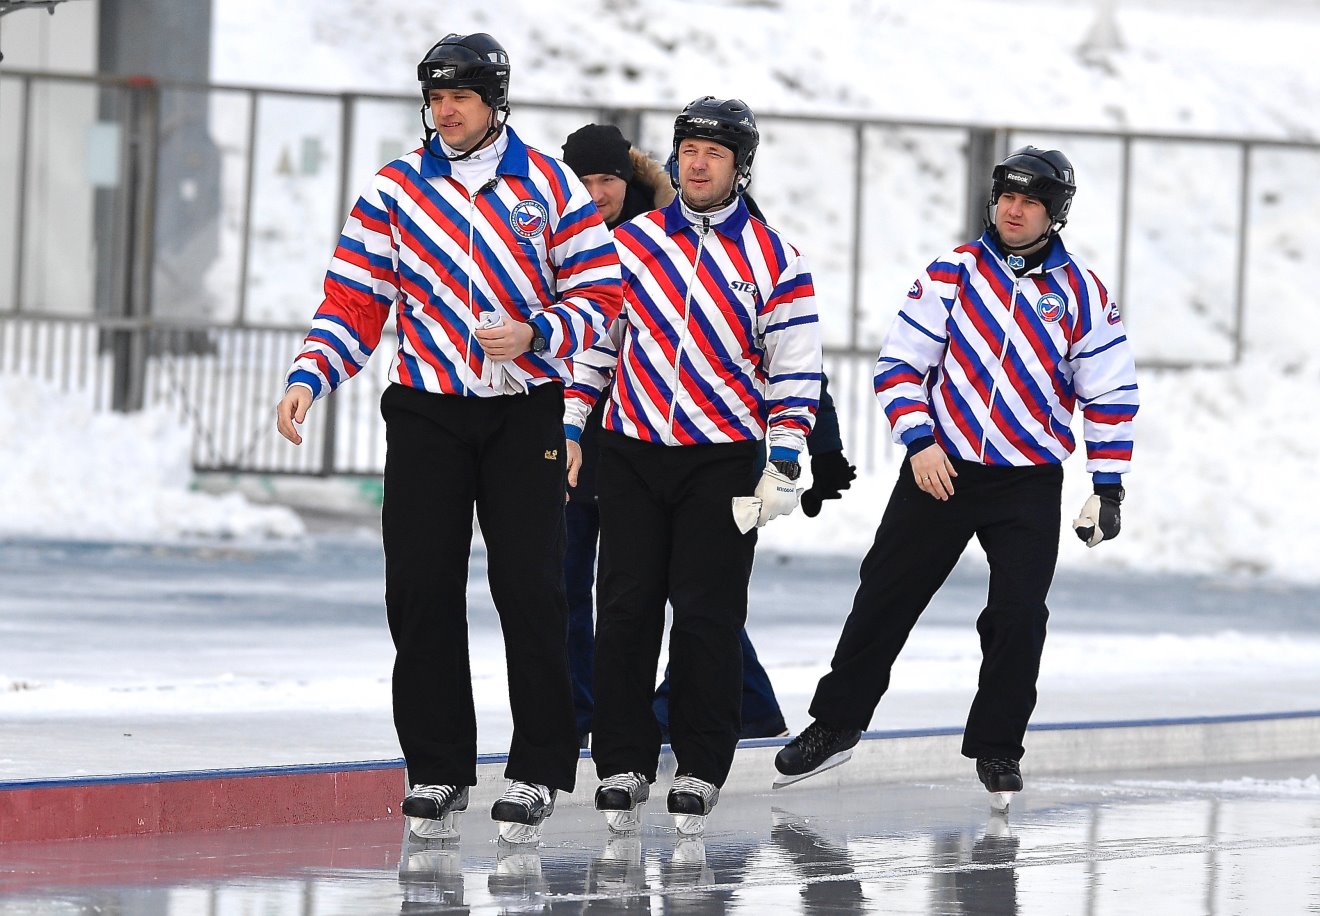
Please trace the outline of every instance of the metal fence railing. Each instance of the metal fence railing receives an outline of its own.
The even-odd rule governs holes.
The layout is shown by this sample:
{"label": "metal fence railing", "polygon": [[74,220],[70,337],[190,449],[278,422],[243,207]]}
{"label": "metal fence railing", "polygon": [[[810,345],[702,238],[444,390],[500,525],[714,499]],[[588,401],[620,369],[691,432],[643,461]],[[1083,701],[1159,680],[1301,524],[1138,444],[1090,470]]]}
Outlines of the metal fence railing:
{"label": "metal fence railing", "polygon": [[[374,475],[382,472],[385,452],[384,426],[378,406],[393,358],[389,328],[383,336],[381,347],[363,371],[314,406],[303,429],[304,443],[296,448],[276,434],[274,410],[291,359],[301,345],[304,328],[161,323],[140,319],[87,319],[60,317],[0,315],[0,374],[18,374],[40,379],[55,389],[85,399],[92,409],[110,409],[119,393],[149,409],[169,409],[192,429],[192,463],[198,471]],[[869,471],[889,453],[887,426],[870,388],[874,356],[834,351],[825,359],[849,457]]]}
{"label": "metal fence railing", "polygon": [[[375,403],[363,380],[316,408],[331,420],[316,445],[291,458],[238,427],[256,428],[257,391],[264,411],[318,301],[325,265],[355,195],[382,162],[418,145],[415,95],[345,94],[4,70],[0,83],[0,331],[24,342],[27,355],[11,351],[10,370],[42,375],[73,373],[60,384],[93,386],[106,406],[128,410],[159,402],[156,385],[186,387],[209,442],[199,443],[198,466],[323,473],[376,467]],[[1305,224],[1320,200],[1320,144],[1274,139],[985,126],[763,112],[753,192],[771,221],[806,254],[814,277],[845,426],[869,430],[858,451],[885,439],[871,402],[854,404],[845,384],[869,393],[870,364],[911,279],[932,257],[979,231],[990,165],[1010,147],[1028,142],[1065,148],[1082,178],[1067,240],[1117,293],[1142,366],[1229,366],[1248,347],[1251,310],[1278,300],[1280,278],[1297,273],[1297,254],[1279,227]],[[663,155],[669,146],[672,108],[611,108],[515,101],[512,124],[530,143],[554,154],[567,134],[588,120],[620,123],[639,147]],[[373,361],[371,384],[382,384],[387,363],[382,354]],[[67,355],[50,339],[88,349],[85,361]]]}

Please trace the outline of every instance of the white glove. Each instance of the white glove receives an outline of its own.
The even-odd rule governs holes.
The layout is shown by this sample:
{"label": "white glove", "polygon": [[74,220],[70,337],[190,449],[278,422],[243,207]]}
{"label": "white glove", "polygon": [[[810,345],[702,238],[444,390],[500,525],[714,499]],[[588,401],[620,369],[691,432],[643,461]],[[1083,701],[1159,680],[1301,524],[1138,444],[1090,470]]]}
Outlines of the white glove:
{"label": "white glove", "polygon": [[[505,361],[484,356],[481,374],[481,381],[502,394],[511,394],[526,393],[526,385],[510,371]],[[483,329],[503,326],[504,322],[502,315],[492,309],[481,314],[477,327]]]}
{"label": "white glove", "polygon": [[754,495],[761,503],[756,527],[762,527],[770,520],[790,513],[798,506],[799,492],[793,480],[781,472],[771,463],[767,463],[760,480],[755,488]]}
{"label": "white glove", "polygon": [[1078,517],[1072,523],[1075,533],[1089,547],[1093,547],[1104,541],[1117,537],[1121,529],[1121,503],[1124,497],[1124,491],[1120,485],[1098,485],[1095,493],[1086,500]]}
{"label": "white glove", "polygon": [[757,525],[763,501],[755,497],[749,496],[732,497],[732,510],[735,523],[740,533],[745,534]]}

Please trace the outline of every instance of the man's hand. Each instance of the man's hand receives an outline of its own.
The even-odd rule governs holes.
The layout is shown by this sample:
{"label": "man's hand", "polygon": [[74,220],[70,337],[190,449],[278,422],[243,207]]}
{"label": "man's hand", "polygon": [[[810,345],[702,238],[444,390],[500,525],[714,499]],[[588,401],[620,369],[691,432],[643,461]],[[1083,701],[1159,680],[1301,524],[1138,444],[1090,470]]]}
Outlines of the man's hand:
{"label": "man's hand", "polygon": [[295,445],[301,444],[303,440],[296,427],[304,422],[308,410],[314,400],[311,392],[305,385],[297,384],[289,387],[285,394],[276,407],[277,419],[277,431]]}
{"label": "man's hand", "polygon": [[933,444],[909,458],[917,486],[924,492],[941,501],[945,501],[954,494],[953,479],[958,475],[945,453],[937,444]]}
{"label": "man's hand", "polygon": [[849,464],[841,449],[817,454],[811,457],[812,486],[801,494],[801,503],[804,514],[809,517],[814,517],[819,514],[823,500],[840,499],[843,491],[850,488],[852,482],[856,477],[856,467]]}
{"label": "man's hand", "polygon": [[534,332],[529,324],[522,322],[504,322],[494,327],[478,327],[473,333],[487,356],[496,360],[511,360],[529,351]]}
{"label": "man's hand", "polygon": [[[756,527],[763,527],[770,520],[791,513],[797,506],[799,492],[794,481],[777,467],[775,461],[768,462],[754,491],[754,497],[760,500],[761,504]],[[797,463],[792,463],[795,468]]]}
{"label": "man's hand", "polygon": [[1095,485],[1093,494],[1085,501],[1079,516],[1072,524],[1077,536],[1089,547],[1093,547],[1104,541],[1117,537],[1121,529],[1120,505],[1124,497],[1124,490],[1120,484]]}
{"label": "man's hand", "polygon": [[576,487],[583,458],[582,449],[579,442],[571,439],[566,439],[567,471],[567,481],[569,487]]}

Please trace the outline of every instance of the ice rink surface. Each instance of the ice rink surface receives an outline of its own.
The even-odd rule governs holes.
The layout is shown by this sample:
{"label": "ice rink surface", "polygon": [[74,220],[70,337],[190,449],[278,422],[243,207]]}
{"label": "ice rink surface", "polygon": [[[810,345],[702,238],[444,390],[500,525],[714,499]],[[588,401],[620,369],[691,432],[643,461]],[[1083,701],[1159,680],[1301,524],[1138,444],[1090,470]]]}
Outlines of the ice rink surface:
{"label": "ice rink surface", "polygon": [[925,784],[879,784],[862,789],[812,788],[811,782],[776,792],[727,794],[717,807],[704,840],[677,839],[654,793],[641,834],[613,837],[586,804],[563,808],[550,818],[540,846],[502,846],[482,805],[462,817],[462,839],[444,844],[405,842],[400,821],[241,830],[0,846],[0,914],[125,913],[170,914],[529,913],[839,914],[874,913],[968,916],[975,914],[1083,915],[1305,914],[1320,909],[1320,790],[1313,761],[1125,773],[1106,779],[1033,778],[1006,817],[994,813],[974,778]]}
{"label": "ice rink surface", "polygon": [[[724,794],[704,841],[678,841],[662,811],[664,785],[657,786],[641,836],[611,839],[586,801],[560,807],[536,848],[501,848],[484,806],[475,800],[457,845],[406,844],[398,821],[0,845],[0,916],[47,914],[649,913],[1178,914],[1320,913],[1320,759],[1215,765],[1212,747],[1195,768],[1034,776],[1029,735],[1025,791],[1005,818],[993,814],[971,771],[956,779],[878,781],[865,787],[824,785]],[[398,757],[388,711],[390,649],[383,620],[380,543],[367,531],[314,539],[295,547],[143,547],[20,542],[0,544],[0,781]],[[1320,687],[1320,589],[1250,580],[1070,574],[1057,578],[1036,723],[1314,710]],[[804,725],[811,688],[826,666],[856,582],[856,558],[791,557],[758,555],[749,628],[794,730]],[[872,728],[959,727],[976,684],[975,616],[984,602],[984,570],[961,566],[916,629]],[[504,751],[509,730],[499,632],[476,548],[469,618],[483,751]]]}

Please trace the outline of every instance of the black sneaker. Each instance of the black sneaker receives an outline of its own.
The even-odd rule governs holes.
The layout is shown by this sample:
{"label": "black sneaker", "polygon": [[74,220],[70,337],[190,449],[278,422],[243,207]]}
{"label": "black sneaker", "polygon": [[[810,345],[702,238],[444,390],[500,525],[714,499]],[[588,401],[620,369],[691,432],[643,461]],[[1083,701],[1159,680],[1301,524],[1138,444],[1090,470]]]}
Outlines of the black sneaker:
{"label": "black sneaker", "polygon": [[775,759],[775,767],[781,775],[774,781],[773,788],[782,788],[842,764],[851,758],[853,749],[859,741],[861,733],[860,729],[835,729],[814,721],[800,734],[781,749]]}
{"label": "black sneaker", "polygon": [[459,835],[454,816],[467,810],[469,797],[469,787],[452,785],[432,785],[420,784],[411,788],[401,803],[401,811],[406,816],[410,832],[420,839],[450,839]]}
{"label": "black sneaker", "polygon": [[976,769],[978,777],[988,791],[993,793],[1022,791],[1023,785],[1019,762],[1010,758],[977,758]]}
{"label": "black sneaker", "polygon": [[491,818],[499,824],[500,838],[511,843],[526,843],[539,841],[542,823],[553,813],[557,792],[545,786],[516,780],[511,782],[507,790],[492,806]]}

